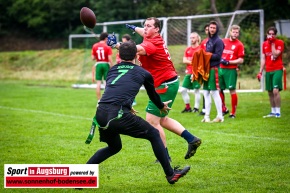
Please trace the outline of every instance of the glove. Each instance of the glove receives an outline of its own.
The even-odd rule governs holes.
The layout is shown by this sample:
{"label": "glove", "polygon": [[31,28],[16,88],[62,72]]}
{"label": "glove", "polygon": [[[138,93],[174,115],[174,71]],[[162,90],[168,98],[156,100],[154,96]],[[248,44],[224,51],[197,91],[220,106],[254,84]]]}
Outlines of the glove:
{"label": "glove", "polygon": [[257,75],[257,78],[259,82],[260,82],[260,81],[262,77],[262,73],[260,71]]}
{"label": "glove", "polygon": [[267,39],[269,44],[272,44],[274,41],[275,39],[276,38],[271,35],[267,35]]}
{"label": "glove", "polygon": [[114,36],[114,31],[113,34],[108,35],[107,41],[107,45],[114,48],[115,46],[116,48],[117,40],[115,34]]}
{"label": "glove", "polygon": [[222,58],[220,62],[221,63],[224,65],[229,65],[229,61]]}
{"label": "glove", "polygon": [[136,26],[132,25],[126,24],[126,28],[131,29],[134,33],[135,31]]}

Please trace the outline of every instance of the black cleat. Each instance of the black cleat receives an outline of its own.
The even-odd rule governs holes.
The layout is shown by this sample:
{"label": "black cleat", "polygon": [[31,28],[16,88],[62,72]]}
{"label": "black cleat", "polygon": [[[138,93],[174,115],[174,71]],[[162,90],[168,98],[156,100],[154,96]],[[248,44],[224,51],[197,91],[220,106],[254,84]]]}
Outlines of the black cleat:
{"label": "black cleat", "polygon": [[203,108],[202,111],[198,114],[201,115],[203,115],[201,116],[205,115],[205,110]]}
{"label": "black cleat", "polygon": [[191,111],[194,113],[198,113],[200,111],[196,108],[195,108]]}
{"label": "black cleat", "polygon": [[194,153],[195,155],[197,149],[201,144],[202,143],[201,140],[202,139],[200,139],[196,137],[195,137],[193,141],[194,142],[188,143],[188,150],[185,156],[185,159],[189,159],[190,157],[194,156]]}
{"label": "black cleat", "polygon": [[233,118],[233,119],[237,117],[233,114],[231,114],[230,113],[229,118]]}
{"label": "black cleat", "polygon": [[180,166],[176,166],[175,168],[174,166],[174,174],[171,176],[166,176],[167,180],[170,184],[173,184],[178,181],[181,177],[185,176],[190,169],[190,166],[187,166],[182,169],[178,169],[179,167]]}
{"label": "black cleat", "polygon": [[223,114],[223,116],[229,113],[229,111],[230,110],[226,109],[227,110],[222,112]]}
{"label": "black cleat", "polygon": [[192,112],[192,109],[190,107],[189,109],[185,108],[182,112],[181,110],[181,113]]}

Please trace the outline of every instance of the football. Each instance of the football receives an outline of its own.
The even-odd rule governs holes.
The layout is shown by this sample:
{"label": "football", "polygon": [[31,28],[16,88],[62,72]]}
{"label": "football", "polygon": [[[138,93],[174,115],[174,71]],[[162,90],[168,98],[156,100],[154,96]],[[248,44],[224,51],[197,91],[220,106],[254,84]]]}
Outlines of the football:
{"label": "football", "polygon": [[84,25],[89,28],[91,28],[91,29],[95,27],[96,21],[96,17],[93,11],[90,9],[86,7],[83,7],[80,11],[80,19],[83,25]]}

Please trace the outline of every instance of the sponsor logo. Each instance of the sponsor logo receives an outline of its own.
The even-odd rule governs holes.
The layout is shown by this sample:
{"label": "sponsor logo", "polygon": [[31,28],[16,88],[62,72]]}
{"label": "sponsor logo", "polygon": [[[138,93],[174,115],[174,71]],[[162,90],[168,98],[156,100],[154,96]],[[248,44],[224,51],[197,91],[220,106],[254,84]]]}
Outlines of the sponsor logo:
{"label": "sponsor logo", "polygon": [[99,182],[99,173],[98,164],[4,164],[4,188],[98,188]]}

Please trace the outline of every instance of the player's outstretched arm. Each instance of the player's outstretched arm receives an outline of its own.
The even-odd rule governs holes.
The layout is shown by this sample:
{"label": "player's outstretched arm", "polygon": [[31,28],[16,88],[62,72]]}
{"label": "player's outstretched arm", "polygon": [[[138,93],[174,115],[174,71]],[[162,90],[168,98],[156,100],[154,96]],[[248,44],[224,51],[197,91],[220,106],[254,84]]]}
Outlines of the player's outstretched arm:
{"label": "player's outstretched arm", "polygon": [[143,37],[144,35],[144,28],[133,26],[135,25],[124,24],[127,26],[125,27],[133,31],[133,33],[137,32],[139,35]]}

